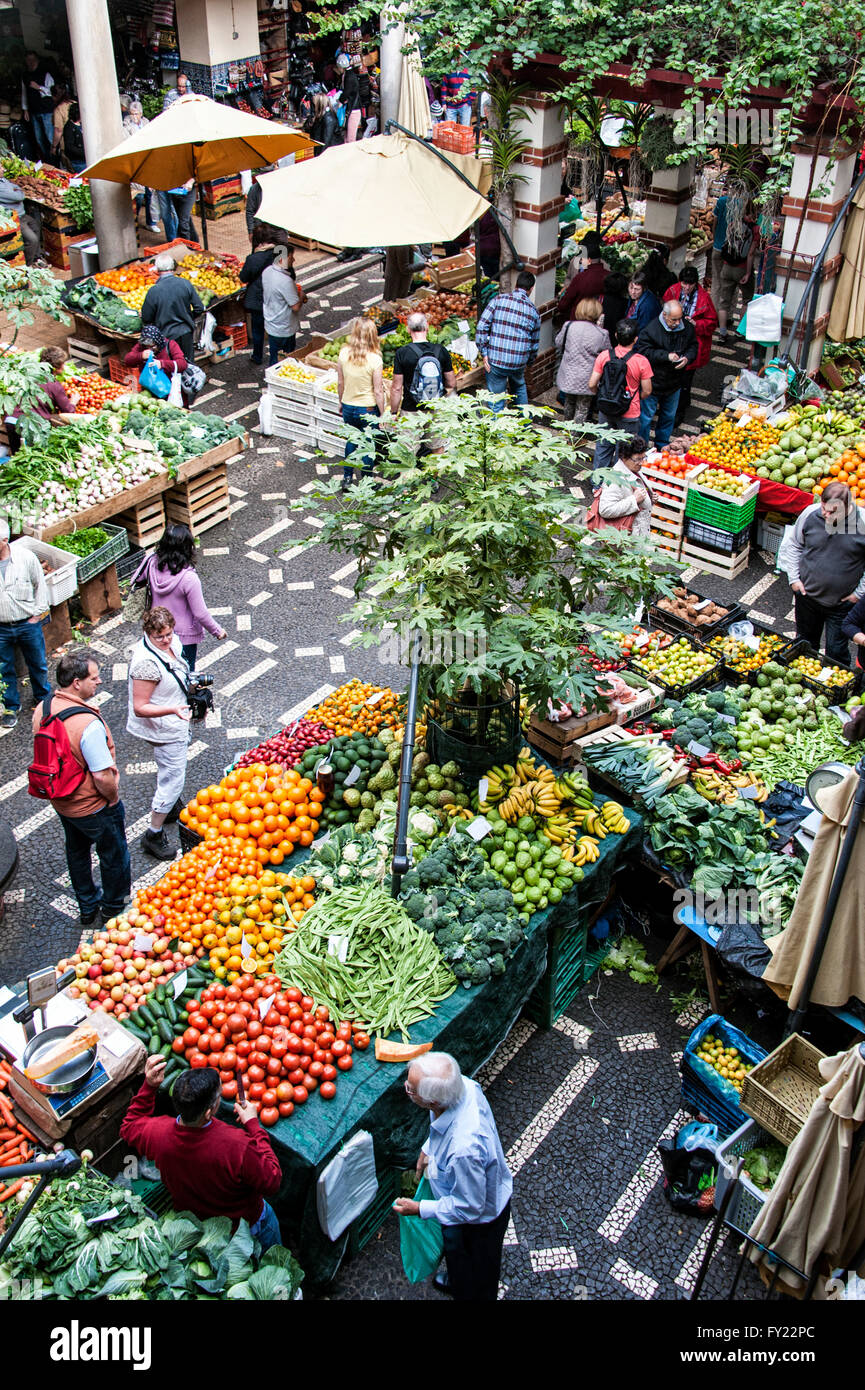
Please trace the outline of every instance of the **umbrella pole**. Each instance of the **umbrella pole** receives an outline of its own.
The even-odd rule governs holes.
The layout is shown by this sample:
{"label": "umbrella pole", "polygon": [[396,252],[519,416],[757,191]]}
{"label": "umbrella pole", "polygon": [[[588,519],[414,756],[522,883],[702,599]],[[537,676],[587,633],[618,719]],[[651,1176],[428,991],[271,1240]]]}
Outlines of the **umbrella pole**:
{"label": "umbrella pole", "polygon": [[207,223],[202,185],[197,182],[197,198],[202,228],[202,244],[204,249],[208,249],[208,242]]}
{"label": "umbrella pole", "polygon": [[784,1039],[799,1030],[807,1012],[811,994],[822,960],[836,909],[844,884],[849,864],[865,811],[865,757],[856,767],[859,780],[851,808],[850,819],[822,918],[819,931],[797,1007],[789,1016],[783,1035]]}

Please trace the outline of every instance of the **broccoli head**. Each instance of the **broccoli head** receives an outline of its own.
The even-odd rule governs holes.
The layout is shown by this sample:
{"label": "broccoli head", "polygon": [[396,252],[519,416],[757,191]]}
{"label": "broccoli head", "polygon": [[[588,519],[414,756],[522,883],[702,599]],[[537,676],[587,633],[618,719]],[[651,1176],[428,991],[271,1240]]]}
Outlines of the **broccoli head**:
{"label": "broccoli head", "polygon": [[496,977],[502,975],[505,971],[506,967],[504,958],[501,953],[496,953],[489,958],[489,964],[492,977]]}
{"label": "broccoli head", "polygon": [[404,910],[411,920],[415,922],[421,921],[426,914],[426,897],[421,893],[415,892],[408,897],[403,903]]}
{"label": "broccoli head", "polygon": [[471,969],[471,983],[476,984],[481,984],[490,978],[491,974],[491,969],[488,960],[485,958],[473,962]]}
{"label": "broccoli head", "polygon": [[421,862],[417,870],[420,887],[427,888],[446,883],[447,876],[445,869],[434,854],[425,857]]}
{"label": "broccoli head", "polygon": [[406,896],[417,891],[420,887],[420,880],[418,871],[415,869],[410,869],[404,876],[401,882],[401,896]]}
{"label": "broccoli head", "polygon": [[709,708],[719,712],[724,710],[726,698],[722,691],[710,691],[704,697],[704,702]]}
{"label": "broccoli head", "polygon": [[478,897],[478,905],[486,912],[497,914],[507,914],[513,906],[513,900],[510,892],[498,886],[494,888],[490,887],[483,890]]}

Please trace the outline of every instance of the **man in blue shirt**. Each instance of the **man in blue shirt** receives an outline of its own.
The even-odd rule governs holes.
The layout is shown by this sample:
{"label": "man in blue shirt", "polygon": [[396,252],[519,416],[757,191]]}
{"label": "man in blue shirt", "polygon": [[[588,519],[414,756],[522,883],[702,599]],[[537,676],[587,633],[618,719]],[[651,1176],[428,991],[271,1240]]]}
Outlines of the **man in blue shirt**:
{"label": "man in blue shirt", "polygon": [[[536,280],[530,272],[522,271],[517,275],[514,292],[497,294],[489,303],[478,321],[475,338],[477,346],[483,357],[487,390],[496,394],[512,389],[516,404],[526,404],[528,400],[525,370],[538,354],[541,319],[529,297]],[[493,411],[501,411],[504,401],[497,401],[493,407]]]}
{"label": "man in blue shirt", "polygon": [[426,1172],[435,1199],[429,1200],[398,1199],[394,1206],[395,1212],[438,1221],[442,1228],[447,1275],[434,1280],[436,1287],[451,1294],[456,1301],[493,1301],[497,1300],[502,1247],[509,1219],[513,1181],[503,1153],[492,1112],[478,1083],[462,1076],[457,1062],[450,1054],[430,1052],[410,1063],[405,1089],[413,1104],[431,1112],[430,1132],[417,1161],[417,1176]]}

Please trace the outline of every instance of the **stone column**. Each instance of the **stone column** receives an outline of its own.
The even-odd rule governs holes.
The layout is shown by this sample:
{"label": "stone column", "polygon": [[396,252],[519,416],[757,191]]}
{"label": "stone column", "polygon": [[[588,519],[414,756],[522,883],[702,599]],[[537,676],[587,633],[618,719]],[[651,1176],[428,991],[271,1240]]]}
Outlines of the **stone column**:
{"label": "stone column", "polygon": [[670,248],[669,264],[671,271],[679,270],[687,258],[691,204],[691,187],[694,175],[694,160],[689,160],[680,165],[654,172],[651,187],[646,197],[643,239],[653,245],[664,244]]}
{"label": "stone column", "polygon": [[[783,226],[781,251],[777,261],[777,292],[785,298],[783,344],[785,344],[808,279],[830,229],[851,187],[856,159],[856,149],[837,140],[812,133],[793,146],[794,162],[790,187],[782,205]],[[820,363],[836,282],[842,266],[841,247],[845,226],[842,222],[828,249],[821,272],[813,335],[807,358],[798,363],[807,371],[815,370]],[[808,312],[806,307],[790,355],[794,360],[806,333]],[[812,186],[824,189],[820,198],[808,198]],[[819,150],[812,181],[811,169],[815,148]]]}
{"label": "stone column", "polygon": [[[124,138],[110,28],[106,0],[67,0],[67,11],[87,161],[92,164]],[[138,247],[129,185],[96,180],[90,184],[101,269],[105,269],[135,258]]]}
{"label": "stone column", "polygon": [[402,6],[398,9],[384,9],[381,16],[380,55],[380,133],[386,133],[387,121],[398,119],[399,102],[403,62],[402,49],[405,43],[405,25],[400,16],[406,7]]}
{"label": "stone column", "polygon": [[520,99],[519,105],[525,109],[528,118],[516,123],[516,134],[531,141],[514,168],[515,177],[513,241],[526,269],[535,275],[534,301],[542,320],[539,354],[526,373],[530,395],[535,395],[552,385],[555,371],[552,318],[556,300],[556,268],[559,258],[558,235],[558,215],[566,201],[561,195],[561,161],[566,151],[564,132],[565,108],[554,96],[537,93]]}

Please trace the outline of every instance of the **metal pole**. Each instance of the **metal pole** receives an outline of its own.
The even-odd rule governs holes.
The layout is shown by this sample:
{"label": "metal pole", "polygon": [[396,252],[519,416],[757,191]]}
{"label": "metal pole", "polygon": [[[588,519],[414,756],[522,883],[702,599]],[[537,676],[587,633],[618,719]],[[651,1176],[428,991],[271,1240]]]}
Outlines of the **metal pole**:
{"label": "metal pole", "polygon": [[412,633],[412,658],[399,782],[397,822],[394,840],[391,880],[391,894],[394,898],[398,896],[403,875],[413,866],[407,842],[407,832],[411,790],[411,775],[414,750],[420,668],[421,634],[418,629]]}
{"label": "metal pole", "polygon": [[[793,319],[785,350],[778,355],[778,359],[781,364],[788,363],[795,335],[811,293],[817,281],[831,242],[846,215],[850,204],[865,180],[865,168],[854,183],[832,225],[814,265]],[[807,361],[807,352],[810,345],[810,339],[803,343],[803,352]],[[801,353],[799,359],[801,365]]]}
{"label": "metal pole", "polygon": [[795,1011],[790,1014],[783,1035],[784,1039],[796,1032],[804,1019],[808,1009],[810,998],[829,936],[833,919],[844,884],[849,864],[865,811],[865,757],[856,767],[859,780],[851,807],[850,818],[809,965],[807,974]]}
{"label": "metal pole", "polygon": [[[394,128],[416,142],[423,145],[437,156],[464,184],[478,194],[478,189],[464,173],[447,159],[440,149],[430,142],[423,140],[414,133],[401,125],[395,120],[387,121],[386,134]],[[524,264],[517,251],[507,229],[501,219],[494,205],[488,200],[490,210],[505,239],[509,249],[514,259],[513,264],[519,270],[524,269]]]}
{"label": "metal pole", "polygon": [[197,197],[202,228],[202,244],[204,249],[208,249],[209,245],[208,241],[207,222],[202,184],[196,183]]}

